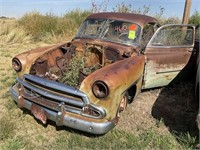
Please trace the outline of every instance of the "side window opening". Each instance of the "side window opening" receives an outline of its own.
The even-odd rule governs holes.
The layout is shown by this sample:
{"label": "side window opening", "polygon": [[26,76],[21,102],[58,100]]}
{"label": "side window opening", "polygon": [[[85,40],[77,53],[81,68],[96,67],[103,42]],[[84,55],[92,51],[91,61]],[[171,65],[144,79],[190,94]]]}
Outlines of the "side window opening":
{"label": "side window opening", "polygon": [[189,26],[179,26],[173,25],[175,26],[166,26],[160,29],[156,34],[152,40],[151,43],[152,46],[189,46],[193,44],[193,27]]}
{"label": "side window opening", "polygon": [[154,28],[156,27],[155,24],[149,24],[151,23],[147,24],[146,24],[143,29],[142,39],[141,40],[142,50],[144,50],[147,44],[150,40],[154,33],[156,29]]}

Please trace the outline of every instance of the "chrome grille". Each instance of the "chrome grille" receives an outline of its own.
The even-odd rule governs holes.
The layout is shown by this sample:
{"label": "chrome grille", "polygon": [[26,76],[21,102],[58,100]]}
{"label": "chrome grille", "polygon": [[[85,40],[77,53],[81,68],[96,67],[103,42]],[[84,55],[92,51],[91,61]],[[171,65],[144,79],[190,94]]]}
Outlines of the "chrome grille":
{"label": "chrome grille", "polygon": [[48,80],[41,77],[30,75],[24,75],[24,79],[23,80],[19,78],[17,80],[23,90],[22,96],[26,99],[40,105],[53,110],[55,111],[59,111],[59,106],[64,103],[65,109],[65,110],[71,112],[75,113],[80,114],[83,106],[90,103],[86,95],[82,92],[77,89],[57,82]]}

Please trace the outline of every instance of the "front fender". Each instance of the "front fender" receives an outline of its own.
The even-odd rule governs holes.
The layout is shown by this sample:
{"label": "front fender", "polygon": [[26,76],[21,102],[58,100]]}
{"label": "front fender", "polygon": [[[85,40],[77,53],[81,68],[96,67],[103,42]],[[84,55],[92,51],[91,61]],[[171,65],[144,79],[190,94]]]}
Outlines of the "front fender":
{"label": "front fender", "polygon": [[[136,56],[125,59],[112,64],[104,67],[103,68],[98,70],[91,74],[83,81],[81,85],[80,90],[86,93],[91,101],[93,103],[102,107],[104,107],[107,112],[107,117],[114,118],[116,115],[117,110],[120,102],[126,90],[132,85],[140,78],[141,78],[143,74],[145,58],[144,55],[139,55],[141,56]],[[94,96],[91,88],[93,83],[98,80],[101,80],[105,82],[109,88],[109,96],[104,99],[99,99]]]}
{"label": "front fender", "polygon": [[38,48],[31,50],[28,51],[15,56],[13,59],[16,58],[19,60],[20,60],[22,67],[21,71],[16,74],[20,77],[21,77],[25,74],[29,74],[30,69],[32,65],[36,60],[39,57],[50,51],[52,51],[65,45],[63,44],[57,44],[57,45],[42,47],[43,48]]}

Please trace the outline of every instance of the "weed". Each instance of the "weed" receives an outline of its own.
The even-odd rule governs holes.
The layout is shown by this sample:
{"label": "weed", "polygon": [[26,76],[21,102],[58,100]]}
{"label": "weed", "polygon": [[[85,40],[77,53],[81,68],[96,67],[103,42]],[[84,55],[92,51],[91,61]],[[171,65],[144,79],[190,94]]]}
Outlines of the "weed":
{"label": "weed", "polygon": [[[75,29],[77,29],[86,18],[88,16],[92,13],[91,12],[90,10],[81,11],[80,9],[76,9],[74,10],[73,10],[65,14],[63,18],[65,18],[71,20],[71,22],[75,22]],[[72,30],[74,28],[73,26]]]}
{"label": "weed", "polygon": [[27,147],[31,146],[27,144],[23,138],[17,138],[15,139],[8,139],[5,144],[1,147],[0,148],[3,150],[13,150],[24,149],[22,148]]}
{"label": "weed", "polygon": [[9,97],[8,101],[5,106],[6,106],[7,110],[10,111],[11,111],[15,108],[17,108],[16,104],[15,103],[12,99],[12,98],[8,96],[10,96],[10,92],[7,92],[7,96],[4,98]]}
{"label": "weed", "polygon": [[160,134],[153,130],[147,131],[143,131],[140,135],[136,135],[132,132],[126,132],[115,129],[105,135],[101,136],[95,136],[87,137],[81,136],[75,133],[68,136],[63,135],[57,138],[54,146],[59,149],[64,149],[62,148],[71,149],[122,149],[153,149],[151,148],[158,149],[167,149],[180,148],[177,144],[175,139],[171,136],[168,136]]}
{"label": "weed", "polygon": [[199,11],[195,11],[194,14],[193,13],[189,20],[189,24],[193,24],[197,26],[198,25],[200,25],[200,12]]}
{"label": "weed", "polygon": [[171,149],[176,146],[178,146],[175,141],[175,137],[174,139],[173,137],[169,135],[165,135],[158,133],[153,129],[147,129],[149,130],[145,131],[139,135],[141,144],[143,144],[143,148],[147,148],[150,149],[154,148],[165,149]]}
{"label": "weed", "polygon": [[80,83],[78,83],[79,70],[83,67],[83,63],[82,59],[79,58],[79,57],[75,57],[72,59],[71,60],[69,64],[67,64],[66,70],[65,70],[63,75],[60,79],[60,83],[61,82],[70,86],[76,86]]}
{"label": "weed", "polygon": [[[138,133],[130,129],[129,132],[115,129],[102,136],[96,136],[92,135],[90,136],[81,134],[78,132],[71,132],[63,129],[62,131],[56,130],[54,126],[50,124],[45,127],[38,124],[34,121],[30,121],[31,115],[24,115],[22,110],[19,110],[11,98],[7,88],[15,81],[16,74],[10,70],[11,66],[7,64],[13,55],[26,50],[28,46],[23,43],[32,43],[32,37],[39,40],[45,40],[45,42],[51,42],[59,38],[62,40],[75,34],[76,31],[80,24],[91,11],[86,11],[74,10],[61,17],[55,16],[54,14],[50,13],[43,15],[37,12],[28,13],[17,21],[13,20],[4,21],[0,22],[0,40],[3,45],[0,51],[2,61],[0,70],[1,81],[0,90],[3,91],[0,107],[4,109],[4,110],[0,119],[0,149],[69,149],[190,149],[194,148],[195,143],[197,139],[189,134],[172,135],[168,132],[161,133],[155,129],[165,126],[163,124],[164,120],[158,121],[152,129],[145,130],[144,127],[140,128]],[[192,85],[185,85],[180,84],[177,88],[177,84],[174,88],[167,89],[168,93],[163,97],[168,97],[175,101],[181,97],[188,97],[188,99],[192,99],[191,92]],[[67,84],[77,85],[77,79],[76,75],[69,72],[73,70],[77,73],[77,68],[80,68],[78,61],[71,64],[71,69],[68,68],[67,72],[71,75],[72,82]],[[175,23],[175,22],[179,21],[176,17],[164,19],[163,20],[163,24],[171,22]],[[126,118],[121,117],[121,121],[126,121],[125,125],[120,128],[125,128],[125,126],[133,126],[130,121],[128,125]],[[41,44],[35,42],[34,45],[28,45],[29,49],[41,46]],[[122,10],[120,5],[116,5],[121,9],[115,11],[126,10],[125,6]],[[22,43],[17,46],[9,45],[15,43]],[[176,110],[178,105],[172,104]],[[102,9],[106,9],[106,6],[102,5]],[[140,115],[138,115],[138,120],[142,119]],[[181,101],[185,106],[185,101]],[[148,105],[149,101],[145,101]],[[174,108],[170,105],[169,105],[172,109]],[[168,131],[167,127],[164,128]],[[144,110],[138,110],[142,112]]]}
{"label": "weed", "polygon": [[56,25],[57,20],[57,16],[56,18],[52,13],[47,13],[45,17],[45,15],[42,15],[38,12],[31,12],[26,14],[18,21],[19,25],[24,27],[25,31],[30,34],[36,39],[38,39],[46,34],[46,33],[51,32],[52,32],[53,28],[54,30]]}
{"label": "weed", "polygon": [[109,0],[103,0],[99,5],[95,0],[91,0],[92,8],[92,12],[94,13],[107,11],[107,7],[109,2]]}
{"label": "weed", "polygon": [[186,149],[194,149],[195,147],[196,141],[196,137],[192,137],[189,133],[182,133],[177,136],[175,135],[180,144]]}
{"label": "weed", "polygon": [[15,20],[9,20],[5,21],[0,21],[0,41],[4,41],[4,43],[0,43],[1,44],[10,43],[8,44],[17,43],[29,43],[31,40],[31,36],[27,35],[27,33],[20,27],[18,25]]}
{"label": "weed", "polygon": [[180,18],[179,17],[175,17],[163,18],[156,16],[157,20],[158,18],[159,23],[163,25],[166,24],[180,24],[181,22]]}
{"label": "weed", "polygon": [[0,132],[1,130],[0,135],[0,140],[4,140],[9,138],[13,136],[14,135],[14,131],[15,125],[10,119],[8,116],[3,116],[5,117],[0,118]]}
{"label": "weed", "polygon": [[[55,39],[60,36],[66,37],[70,37],[75,34],[75,33],[82,22],[91,12],[89,11],[82,11],[78,9],[74,9],[76,10],[73,10],[60,17],[56,16],[52,13],[50,12],[45,15],[43,15],[36,11],[25,14],[24,16],[20,18],[18,22],[19,24],[20,25],[24,27],[25,31],[33,36],[35,40],[42,40],[45,38],[49,37],[50,41],[51,39]],[[70,30],[69,28],[70,26]]]}
{"label": "weed", "polygon": [[158,128],[164,125],[164,122],[162,117],[160,120],[156,120],[156,125]]}

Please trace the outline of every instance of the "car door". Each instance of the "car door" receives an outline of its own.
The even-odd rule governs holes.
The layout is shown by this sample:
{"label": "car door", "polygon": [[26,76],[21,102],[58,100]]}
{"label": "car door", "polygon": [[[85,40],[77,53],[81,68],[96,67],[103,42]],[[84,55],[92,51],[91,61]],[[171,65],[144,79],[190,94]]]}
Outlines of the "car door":
{"label": "car door", "polygon": [[144,52],[146,60],[144,73],[143,84],[142,88],[144,89],[158,87],[167,85],[173,80],[180,77],[181,78],[185,76],[193,64],[194,62],[192,61],[194,56],[195,56],[195,52],[193,50],[194,45],[194,41],[195,27],[191,25],[164,25],[157,30],[147,45]]}

